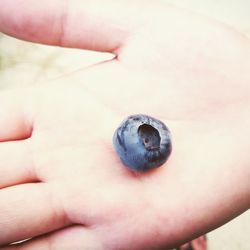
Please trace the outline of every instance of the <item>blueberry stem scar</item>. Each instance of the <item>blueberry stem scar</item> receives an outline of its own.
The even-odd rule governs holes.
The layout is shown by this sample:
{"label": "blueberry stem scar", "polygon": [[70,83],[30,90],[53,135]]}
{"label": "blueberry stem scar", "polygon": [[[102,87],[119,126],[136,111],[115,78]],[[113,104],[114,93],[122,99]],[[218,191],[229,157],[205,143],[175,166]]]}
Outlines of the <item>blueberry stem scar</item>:
{"label": "blueberry stem scar", "polygon": [[126,118],[116,130],[113,137],[113,143],[114,147],[122,162],[125,166],[135,171],[143,172],[155,168],[162,166],[166,162],[170,155],[172,151],[172,145],[170,132],[168,128],[164,123],[157,119],[150,116],[141,114],[133,115]]}

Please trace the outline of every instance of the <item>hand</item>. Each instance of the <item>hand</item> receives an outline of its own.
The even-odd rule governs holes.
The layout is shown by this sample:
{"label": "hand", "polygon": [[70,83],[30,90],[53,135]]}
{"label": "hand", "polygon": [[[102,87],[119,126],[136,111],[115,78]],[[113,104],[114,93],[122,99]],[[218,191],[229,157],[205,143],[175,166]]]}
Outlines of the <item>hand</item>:
{"label": "hand", "polygon": [[[102,4],[97,1],[70,1],[67,6],[65,1],[2,1],[0,5],[0,29],[6,33],[29,41],[115,53],[116,57],[112,60],[38,87],[1,92],[0,129],[0,244],[4,250],[54,249],[151,249],[170,248],[217,227],[241,213],[250,207],[250,195],[248,157],[249,142],[247,138],[249,123],[249,80],[250,50],[249,41],[239,34],[220,24],[161,3],[151,3],[112,1]],[[128,115],[137,113],[149,114],[164,121],[171,130],[173,139],[173,152],[165,166],[147,173],[134,175],[122,165],[112,146],[112,135],[119,123]],[[14,246],[7,246],[8,243],[34,237],[30,241]]]}

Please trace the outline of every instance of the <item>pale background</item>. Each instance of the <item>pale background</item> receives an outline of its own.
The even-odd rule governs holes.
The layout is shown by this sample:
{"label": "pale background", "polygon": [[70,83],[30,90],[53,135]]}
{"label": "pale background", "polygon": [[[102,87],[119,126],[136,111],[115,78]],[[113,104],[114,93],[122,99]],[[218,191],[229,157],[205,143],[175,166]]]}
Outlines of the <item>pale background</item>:
{"label": "pale background", "polygon": [[[63,74],[71,72],[102,60],[111,58],[109,54],[82,51],[73,49],[64,49],[53,47],[45,46],[24,42],[5,36],[0,33],[0,89],[19,86],[20,87],[27,86],[31,84],[41,84],[46,81],[57,77]],[[250,0],[165,0],[166,2],[190,9],[208,16],[215,18],[232,26],[244,33],[250,38]],[[211,232],[208,236],[209,250],[250,250],[250,211],[247,212],[220,228]]]}

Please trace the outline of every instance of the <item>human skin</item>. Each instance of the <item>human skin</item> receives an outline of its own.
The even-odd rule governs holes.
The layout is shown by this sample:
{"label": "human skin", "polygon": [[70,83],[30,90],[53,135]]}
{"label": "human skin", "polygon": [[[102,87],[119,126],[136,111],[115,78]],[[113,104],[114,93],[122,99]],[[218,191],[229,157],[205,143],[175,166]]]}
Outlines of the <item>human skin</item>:
{"label": "human skin", "polygon": [[[250,45],[249,40],[239,33],[215,21],[166,5],[159,1],[132,1],[106,1],[105,5],[100,1],[62,1],[0,0],[0,31],[21,39],[48,44],[109,52],[115,55],[114,59],[71,74],[39,86],[0,92],[0,240],[1,250],[18,250],[119,249],[170,249],[220,226],[250,208],[249,128],[250,124],[249,110],[250,106]],[[162,120],[171,131],[173,140],[173,151],[168,161],[161,167],[146,173],[134,174],[122,165],[112,146],[112,137],[116,128],[127,115],[144,113]],[[9,243],[33,237],[30,241],[9,247]]]}

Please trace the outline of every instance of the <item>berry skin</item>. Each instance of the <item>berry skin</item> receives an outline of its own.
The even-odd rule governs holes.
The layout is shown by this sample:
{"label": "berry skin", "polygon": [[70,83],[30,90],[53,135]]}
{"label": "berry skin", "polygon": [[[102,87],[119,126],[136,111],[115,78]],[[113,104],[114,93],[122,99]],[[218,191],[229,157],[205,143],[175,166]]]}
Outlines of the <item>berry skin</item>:
{"label": "berry skin", "polygon": [[115,132],[113,138],[113,144],[116,151],[124,165],[133,170],[143,172],[151,169],[156,168],[164,164],[170,155],[172,150],[172,146],[170,132],[166,125],[160,121],[152,117],[145,115],[139,114],[130,116],[122,122]]}

